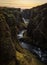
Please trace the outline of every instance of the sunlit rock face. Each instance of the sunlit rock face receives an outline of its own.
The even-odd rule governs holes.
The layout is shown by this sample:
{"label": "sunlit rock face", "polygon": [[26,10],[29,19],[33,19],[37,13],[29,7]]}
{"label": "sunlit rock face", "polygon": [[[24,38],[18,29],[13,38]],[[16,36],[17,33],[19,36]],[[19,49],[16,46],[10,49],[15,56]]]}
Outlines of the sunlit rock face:
{"label": "sunlit rock face", "polygon": [[33,10],[33,14],[32,12],[30,19],[30,22],[27,28],[27,35],[32,39],[32,43],[30,44],[33,44],[44,49],[46,49],[47,47],[47,13],[46,15],[47,11],[47,4],[44,4],[44,5],[36,7],[32,9],[31,8],[31,13]]}

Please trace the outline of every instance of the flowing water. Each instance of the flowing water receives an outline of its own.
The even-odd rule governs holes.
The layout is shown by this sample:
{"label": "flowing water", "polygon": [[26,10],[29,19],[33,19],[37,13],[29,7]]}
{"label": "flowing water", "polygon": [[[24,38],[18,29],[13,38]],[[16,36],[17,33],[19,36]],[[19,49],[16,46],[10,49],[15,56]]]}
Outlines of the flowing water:
{"label": "flowing water", "polygon": [[[45,63],[47,63],[47,50],[44,50],[44,51],[41,49],[37,47],[26,43],[27,42],[21,41],[20,40],[21,39],[23,39],[23,35],[26,30],[21,30],[19,34],[17,36],[18,38],[21,46],[26,49],[28,50],[32,53],[36,55],[39,60]],[[25,21],[25,19],[23,17],[24,23]],[[25,24],[26,24],[27,23],[25,23]]]}

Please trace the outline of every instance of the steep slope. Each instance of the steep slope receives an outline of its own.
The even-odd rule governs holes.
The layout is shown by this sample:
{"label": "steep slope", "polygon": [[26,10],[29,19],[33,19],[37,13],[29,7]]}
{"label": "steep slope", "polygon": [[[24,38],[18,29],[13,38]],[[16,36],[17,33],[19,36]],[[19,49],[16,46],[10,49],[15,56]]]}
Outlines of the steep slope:
{"label": "steep slope", "polygon": [[47,13],[46,15],[47,11],[47,4],[44,4],[44,5],[37,7],[31,10],[34,10],[34,15],[33,13],[30,19],[30,22],[27,29],[27,35],[32,39],[32,43],[37,46],[42,47],[44,49],[46,49],[47,47]]}

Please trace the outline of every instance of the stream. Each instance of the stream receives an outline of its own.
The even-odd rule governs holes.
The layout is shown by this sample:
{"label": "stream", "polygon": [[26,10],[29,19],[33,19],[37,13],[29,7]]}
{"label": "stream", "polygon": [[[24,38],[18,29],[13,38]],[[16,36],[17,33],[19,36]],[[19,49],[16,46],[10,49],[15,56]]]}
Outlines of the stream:
{"label": "stream", "polygon": [[[26,42],[24,42],[24,40],[21,41],[20,39],[23,39],[23,36],[23,35],[26,30],[21,30],[19,34],[17,36],[18,39],[22,48],[24,48],[28,50],[35,55],[36,55],[36,56],[41,62],[46,63],[47,63],[47,50],[44,50],[44,51],[41,49],[35,46],[31,45]],[[23,18],[24,22],[26,21],[24,20]],[[26,24],[26,23],[25,22],[25,24]]]}

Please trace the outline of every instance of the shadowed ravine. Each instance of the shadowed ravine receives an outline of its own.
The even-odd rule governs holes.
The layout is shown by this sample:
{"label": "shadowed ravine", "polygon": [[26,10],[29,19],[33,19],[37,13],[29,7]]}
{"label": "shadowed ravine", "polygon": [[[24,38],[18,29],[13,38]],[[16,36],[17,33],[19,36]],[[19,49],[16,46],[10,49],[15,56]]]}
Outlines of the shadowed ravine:
{"label": "shadowed ravine", "polygon": [[[18,38],[20,42],[21,47],[26,49],[32,53],[37,56],[38,59],[44,63],[47,63],[47,57],[46,59],[47,55],[47,51],[45,50],[43,51],[38,47],[28,44],[26,43],[28,42],[24,42],[23,35],[26,30],[21,31],[18,35]],[[23,40],[22,41],[22,39],[23,39]]]}
{"label": "shadowed ravine", "polygon": [[0,65],[47,65],[47,13],[46,15],[47,11],[47,3],[44,4],[36,7],[34,7],[30,9],[26,9],[22,10],[19,8],[14,8],[4,7],[0,7]]}

